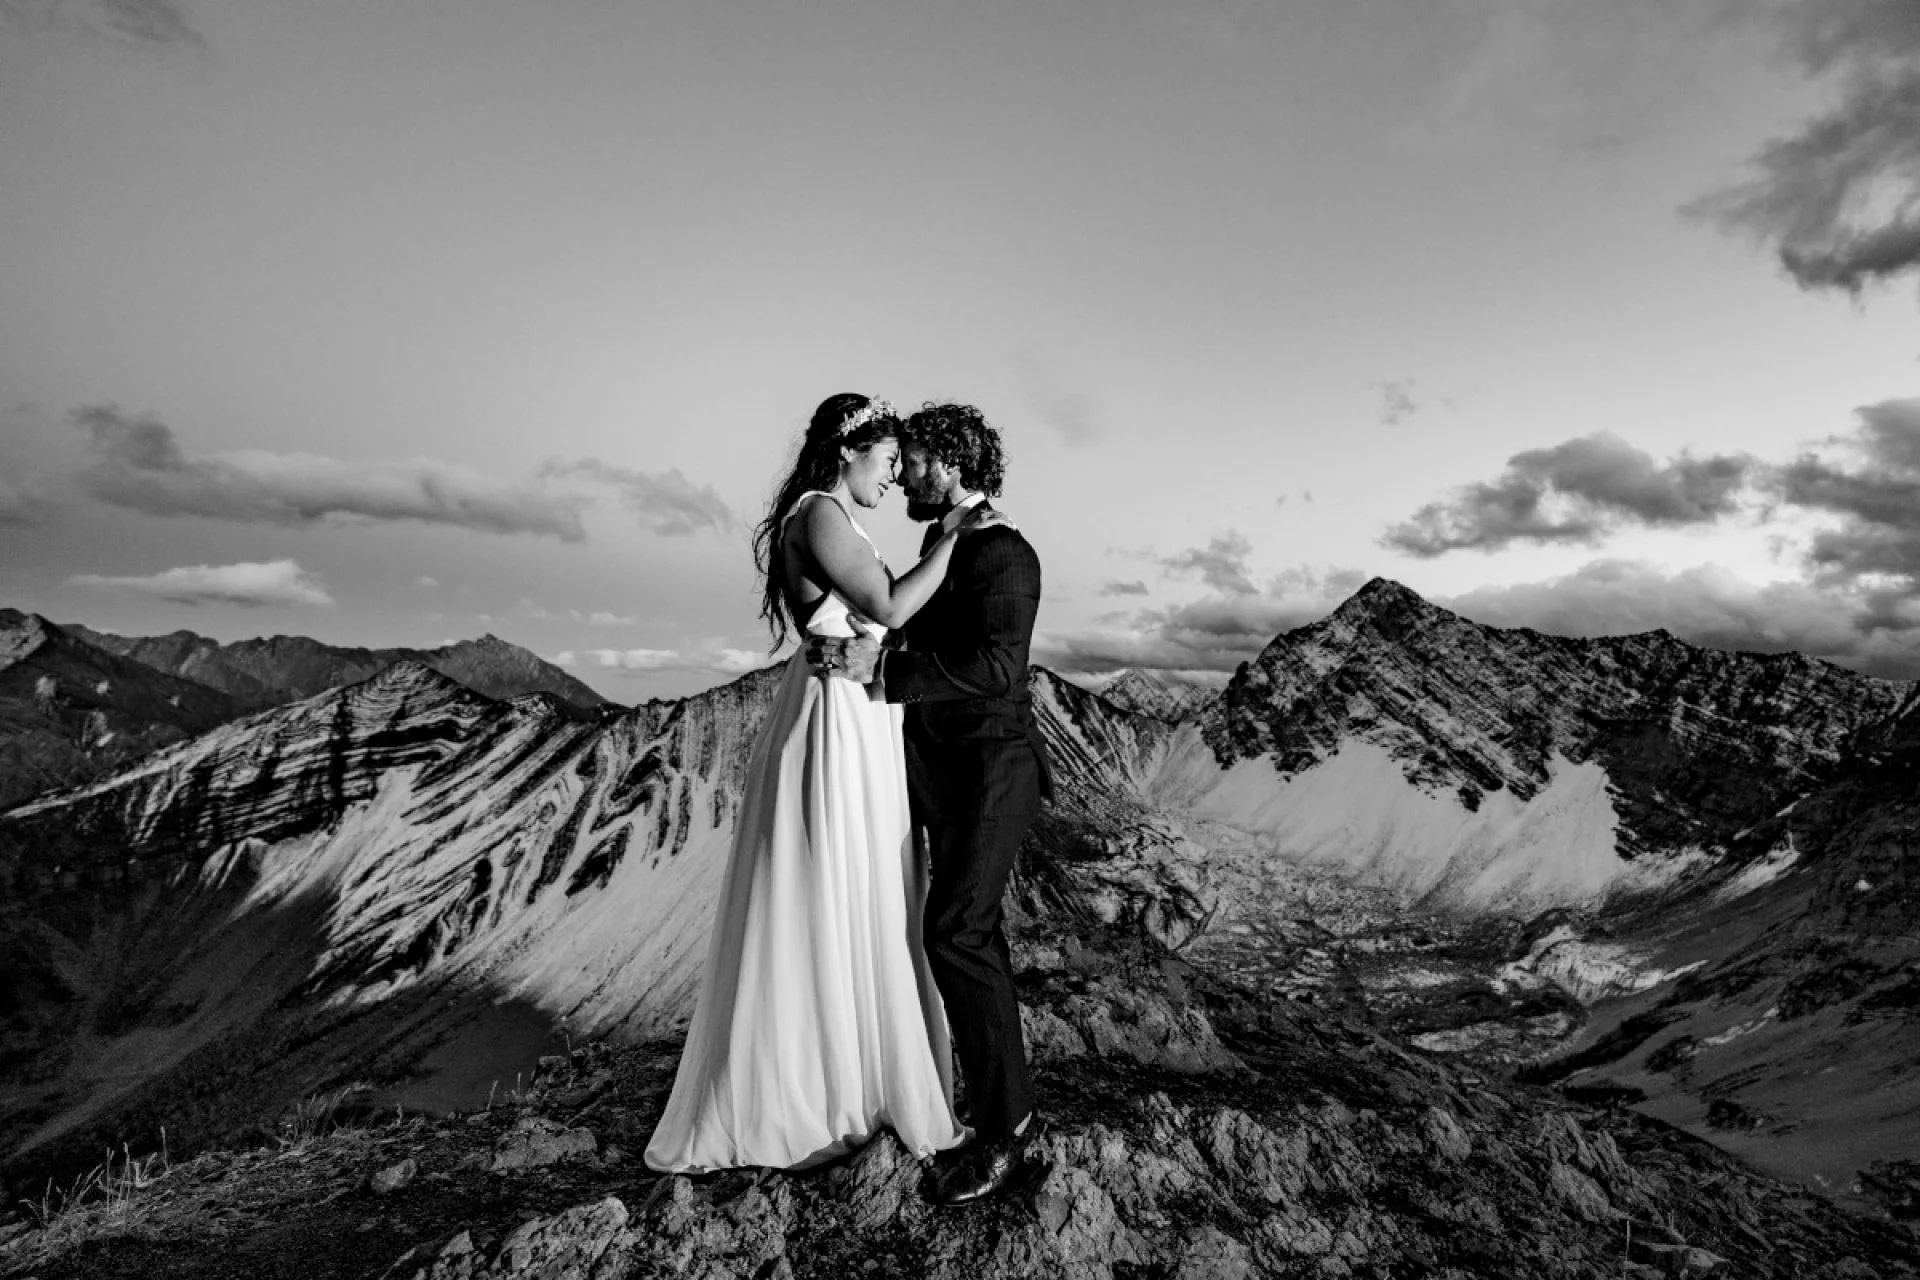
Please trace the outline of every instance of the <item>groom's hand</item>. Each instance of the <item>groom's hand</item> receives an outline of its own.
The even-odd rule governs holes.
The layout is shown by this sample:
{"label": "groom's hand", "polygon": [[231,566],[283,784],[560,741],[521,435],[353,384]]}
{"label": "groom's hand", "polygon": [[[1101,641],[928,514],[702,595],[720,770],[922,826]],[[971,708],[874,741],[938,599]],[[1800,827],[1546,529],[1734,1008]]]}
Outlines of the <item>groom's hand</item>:
{"label": "groom's hand", "polygon": [[813,636],[807,640],[807,663],[816,674],[842,677],[860,684],[870,683],[873,678],[879,653],[879,644],[869,637],[843,638]]}

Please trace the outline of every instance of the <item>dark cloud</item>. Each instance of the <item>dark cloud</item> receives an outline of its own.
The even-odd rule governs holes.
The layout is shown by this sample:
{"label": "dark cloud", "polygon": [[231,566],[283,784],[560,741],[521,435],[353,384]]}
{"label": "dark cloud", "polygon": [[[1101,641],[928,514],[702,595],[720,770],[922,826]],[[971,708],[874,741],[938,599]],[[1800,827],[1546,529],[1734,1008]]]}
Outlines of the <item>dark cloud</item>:
{"label": "dark cloud", "polygon": [[543,469],[542,475],[591,479],[611,487],[646,528],[661,536],[688,536],[704,530],[722,534],[735,526],[735,517],[727,505],[710,486],[694,486],[677,468],[656,474],[616,466],[591,458],[564,463],[554,462]]}
{"label": "dark cloud", "polygon": [[1426,558],[1465,548],[1492,552],[1518,542],[1594,543],[1607,531],[1627,522],[1666,527],[1708,523],[1732,512],[1756,464],[1743,454],[1697,458],[1685,453],[1664,464],[1607,432],[1513,455],[1504,474],[1491,481],[1467,485],[1445,500],[1427,504],[1381,537],[1384,545]]}
{"label": "dark cloud", "polygon": [[431,459],[356,464],[312,455],[248,451],[193,457],[182,449],[171,428],[150,415],[132,416],[111,405],[78,409],[71,418],[89,434],[91,458],[78,477],[88,494],[113,505],[159,516],[191,515],[243,522],[295,525],[331,519],[426,522],[500,534],[542,534],[574,542],[584,538],[579,498],[534,487],[503,484],[463,466]]}
{"label": "dark cloud", "polygon": [[1276,576],[1262,591],[1220,592],[1185,604],[1105,617],[1098,626],[1075,631],[1043,632],[1035,639],[1035,661],[1060,671],[1099,674],[1130,668],[1181,673],[1189,679],[1196,673],[1227,673],[1256,655],[1279,634],[1320,619],[1366,581],[1367,575],[1350,569],[1320,573],[1298,569]]}
{"label": "dark cloud", "polygon": [[1538,582],[1480,589],[1438,602],[1475,621],[1503,627],[1525,626],[1553,634],[1576,636],[1620,635],[1662,629],[1699,646],[1749,652],[1800,652],[1838,662],[1885,678],[1920,678],[1920,609],[1877,593],[1807,582],[1750,584],[1712,565],[1671,574],[1637,561],[1597,560],[1564,577]]}
{"label": "dark cloud", "polygon": [[1206,548],[1195,548],[1161,560],[1161,565],[1169,575],[1182,576],[1196,572],[1206,585],[1218,591],[1242,595],[1255,593],[1257,589],[1247,571],[1246,558],[1251,550],[1251,543],[1236,531],[1229,530],[1225,535],[1214,537]]}
{"label": "dark cloud", "polygon": [[133,47],[204,46],[205,42],[180,7],[169,0],[0,0],[0,24],[27,32],[68,31],[95,36]]}
{"label": "dark cloud", "polygon": [[1369,385],[1380,395],[1380,420],[1386,426],[1397,426],[1410,419],[1420,412],[1422,406],[1414,397],[1415,381],[1409,377],[1376,382]]}
{"label": "dark cloud", "polygon": [[1775,471],[1771,486],[1781,502],[1838,516],[1838,526],[1815,533],[1807,553],[1810,566],[1821,579],[1920,595],[1920,400],[1901,400],[1859,409],[1860,428],[1855,435],[1828,441],[1837,451],[1829,456],[1807,453]]}
{"label": "dark cloud", "polygon": [[126,590],[186,605],[226,604],[247,607],[293,606],[326,607],[335,603],[322,581],[291,559],[273,561],[179,567],[144,576],[79,575],[69,580],[74,585]]}
{"label": "dark cloud", "polygon": [[1752,160],[1750,177],[1691,204],[1687,212],[1774,246],[1782,265],[1802,287],[1859,290],[1868,283],[1920,267],[1920,6],[1909,0],[1800,0],[1762,10],[1781,27],[1788,52],[1810,75],[1839,83],[1839,104],[1792,134],[1768,142]]}
{"label": "dark cloud", "polygon": [[[1143,582],[1136,580],[1127,582],[1111,581],[1101,586],[1099,594],[1103,596],[1143,596],[1148,594],[1148,589]],[[0,513],[5,509],[0,506]]]}

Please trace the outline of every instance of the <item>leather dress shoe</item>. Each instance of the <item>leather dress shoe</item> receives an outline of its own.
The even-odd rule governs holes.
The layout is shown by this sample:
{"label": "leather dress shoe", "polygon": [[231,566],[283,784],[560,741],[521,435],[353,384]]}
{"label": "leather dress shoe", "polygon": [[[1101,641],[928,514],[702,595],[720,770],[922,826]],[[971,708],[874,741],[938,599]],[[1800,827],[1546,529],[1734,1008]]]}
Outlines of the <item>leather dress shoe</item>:
{"label": "leather dress shoe", "polygon": [[993,1196],[1007,1187],[1018,1175],[1027,1152],[1044,1130],[1045,1123],[1036,1115],[1028,1122],[1024,1132],[973,1142],[960,1149],[949,1162],[936,1166],[931,1185],[931,1198],[935,1204],[951,1207],[969,1204]]}

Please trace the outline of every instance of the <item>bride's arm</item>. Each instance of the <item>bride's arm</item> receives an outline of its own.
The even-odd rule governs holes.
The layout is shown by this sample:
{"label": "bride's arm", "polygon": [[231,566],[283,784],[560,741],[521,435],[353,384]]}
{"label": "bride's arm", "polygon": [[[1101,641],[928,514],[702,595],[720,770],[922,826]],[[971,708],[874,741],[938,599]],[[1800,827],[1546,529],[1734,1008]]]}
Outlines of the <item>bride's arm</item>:
{"label": "bride's arm", "polygon": [[869,542],[856,532],[844,510],[831,499],[814,498],[801,515],[807,550],[828,580],[855,609],[874,622],[897,629],[921,609],[945,577],[958,532],[946,531],[914,566],[890,583],[887,571]]}

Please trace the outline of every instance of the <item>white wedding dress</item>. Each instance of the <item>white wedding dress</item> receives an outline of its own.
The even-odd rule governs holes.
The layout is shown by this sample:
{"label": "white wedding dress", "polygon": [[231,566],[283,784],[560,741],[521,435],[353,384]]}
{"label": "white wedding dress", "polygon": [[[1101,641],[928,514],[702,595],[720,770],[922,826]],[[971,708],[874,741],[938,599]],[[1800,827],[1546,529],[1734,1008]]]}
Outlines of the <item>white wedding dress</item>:
{"label": "white wedding dress", "polygon": [[[799,1168],[841,1155],[890,1125],[912,1152],[926,1154],[958,1144],[966,1135],[953,1116],[951,1063],[945,1015],[927,964],[920,931],[926,879],[911,840],[900,711],[850,680],[812,675],[801,651],[793,655],[753,751],[700,989],[671,1095],[644,1157],[655,1170],[683,1172],[746,1166]],[[883,635],[834,591],[821,601],[804,626],[807,635]],[[856,532],[872,541],[842,501]]]}

